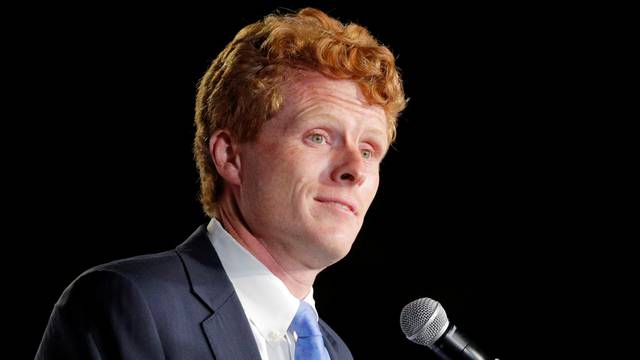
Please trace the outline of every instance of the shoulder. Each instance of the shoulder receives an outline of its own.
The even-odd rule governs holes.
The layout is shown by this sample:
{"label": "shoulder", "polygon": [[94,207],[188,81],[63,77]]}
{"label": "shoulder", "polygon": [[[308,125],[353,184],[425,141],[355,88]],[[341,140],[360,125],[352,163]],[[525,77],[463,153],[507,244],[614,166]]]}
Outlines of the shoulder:
{"label": "shoulder", "polygon": [[143,255],[114,261],[93,267],[80,274],[64,291],[58,303],[62,305],[71,298],[82,299],[94,298],[101,296],[129,293],[143,294],[163,285],[175,278],[184,278],[181,262],[175,251],[167,251],[162,253]]}
{"label": "shoulder", "polygon": [[165,281],[177,277],[182,277],[184,272],[182,263],[175,250],[159,253],[142,255],[118,260],[96,266],[85,271],[80,277],[87,276],[97,272],[114,274],[127,279],[135,283],[142,284],[157,281]]}
{"label": "shoulder", "polygon": [[163,275],[173,273],[173,256],[168,253],[125,259],[97,266],[86,271],[79,276],[65,289],[54,307],[36,358],[92,358],[99,354],[101,358],[117,357],[118,350],[125,348],[129,351],[138,351],[150,354],[155,358],[162,358],[162,346],[153,307],[163,297],[157,295],[151,298],[149,290],[157,287]]}

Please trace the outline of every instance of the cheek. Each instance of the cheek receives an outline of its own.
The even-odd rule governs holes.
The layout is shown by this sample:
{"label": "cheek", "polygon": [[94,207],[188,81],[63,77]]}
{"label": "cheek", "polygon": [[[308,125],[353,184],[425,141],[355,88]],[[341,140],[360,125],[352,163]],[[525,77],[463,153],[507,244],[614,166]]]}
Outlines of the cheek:
{"label": "cheek", "polygon": [[299,192],[301,187],[306,187],[306,184],[318,178],[319,167],[321,166],[319,159],[310,158],[308,154],[301,150],[290,147],[281,147],[268,148],[264,150],[265,155],[257,159],[251,164],[252,168],[252,181],[257,191],[266,191],[272,194],[264,194],[264,196],[271,197],[275,196],[279,197],[290,196],[295,193]]}
{"label": "cheek", "polygon": [[298,182],[303,181],[318,180],[319,176],[323,173],[323,169],[326,169],[328,160],[327,158],[308,150],[292,147],[282,156],[282,162],[278,165],[282,167],[282,171],[289,180]]}
{"label": "cheek", "polygon": [[376,173],[370,175],[370,181],[365,191],[367,197],[368,203],[370,205],[373,200],[377,192],[379,185],[379,175]]}

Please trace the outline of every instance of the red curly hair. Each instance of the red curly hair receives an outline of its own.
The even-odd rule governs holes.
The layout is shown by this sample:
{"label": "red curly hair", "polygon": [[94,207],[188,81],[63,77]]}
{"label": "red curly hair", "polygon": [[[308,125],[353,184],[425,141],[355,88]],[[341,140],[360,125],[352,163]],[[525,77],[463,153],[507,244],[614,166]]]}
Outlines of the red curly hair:
{"label": "red curly hair", "polygon": [[286,81],[287,70],[296,69],[314,71],[334,79],[348,79],[356,82],[369,103],[383,107],[388,123],[388,136],[390,145],[395,138],[397,118],[406,105],[406,101],[399,72],[395,65],[395,58],[388,48],[380,44],[364,27],[351,23],[345,25],[317,9],[305,8],[294,14],[272,14],[257,22],[243,28],[215,59],[199,83],[195,111],[196,133],[194,143],[194,155],[200,176],[200,201],[206,214],[211,217],[216,216],[217,207],[216,202],[223,184],[209,154],[208,137],[219,129],[228,129],[236,140],[241,142],[254,140],[263,124],[282,107],[281,85]]}

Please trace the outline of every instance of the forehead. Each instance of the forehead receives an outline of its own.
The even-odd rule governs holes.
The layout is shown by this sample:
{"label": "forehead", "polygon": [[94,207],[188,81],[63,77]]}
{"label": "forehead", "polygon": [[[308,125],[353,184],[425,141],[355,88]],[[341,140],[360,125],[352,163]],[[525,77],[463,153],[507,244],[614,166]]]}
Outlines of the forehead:
{"label": "forehead", "polygon": [[321,74],[314,72],[296,70],[290,72],[291,75],[285,83],[283,87],[283,92],[287,95],[291,95],[298,94],[305,98],[320,96],[332,96],[343,98],[360,106],[364,106],[368,105],[364,96],[355,82],[350,80],[331,79],[326,77]]}
{"label": "forehead", "polygon": [[369,104],[356,82],[349,80],[342,80],[330,79],[318,73],[303,71],[292,71],[292,75],[283,85],[281,90],[284,100],[280,115],[294,121],[304,114],[318,112],[329,113],[345,120],[364,120],[361,125],[382,129],[386,134],[388,125],[385,112],[381,106]]}

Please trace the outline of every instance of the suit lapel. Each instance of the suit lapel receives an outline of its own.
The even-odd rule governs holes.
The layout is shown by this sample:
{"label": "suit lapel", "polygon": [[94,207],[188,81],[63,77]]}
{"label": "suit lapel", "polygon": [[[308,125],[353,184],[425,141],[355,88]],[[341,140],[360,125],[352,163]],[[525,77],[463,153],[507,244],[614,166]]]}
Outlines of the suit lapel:
{"label": "suit lapel", "polygon": [[252,331],[240,302],[226,273],[206,233],[206,227],[202,225],[182,244],[175,249],[184,263],[193,292],[209,307],[213,314],[201,323],[202,328],[216,359],[260,360],[260,355]]}
{"label": "suit lapel", "polygon": [[330,336],[325,328],[326,324],[320,318],[319,323],[321,332],[323,336],[324,345],[327,350],[329,354],[331,359],[339,359],[336,350],[336,344],[333,338]]}
{"label": "suit lapel", "polygon": [[211,316],[202,323],[202,326],[216,359],[228,359],[257,360],[261,359],[254,337],[239,301],[234,293],[233,297],[228,301]]}

